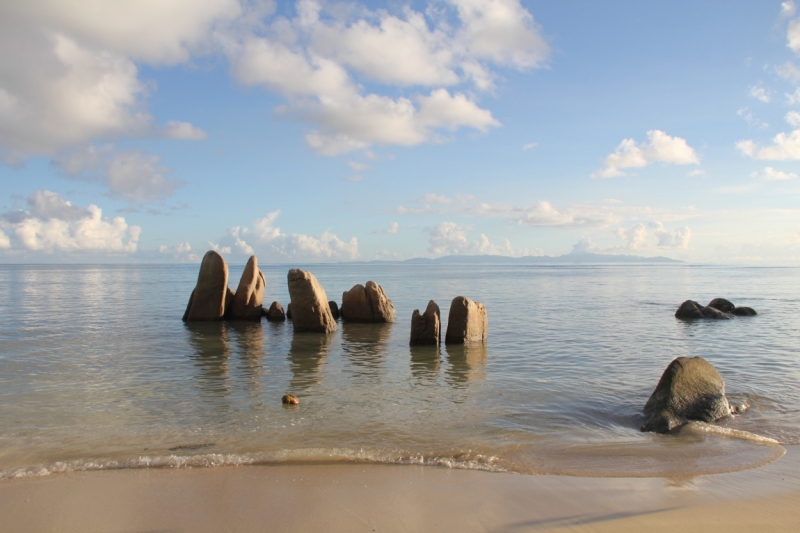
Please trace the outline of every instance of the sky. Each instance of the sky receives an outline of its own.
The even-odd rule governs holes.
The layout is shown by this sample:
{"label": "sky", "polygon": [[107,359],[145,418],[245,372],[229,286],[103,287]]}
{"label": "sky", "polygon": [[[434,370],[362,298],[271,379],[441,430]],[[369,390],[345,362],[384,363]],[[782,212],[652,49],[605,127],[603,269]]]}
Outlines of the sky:
{"label": "sky", "polygon": [[237,264],[256,254],[260,263],[396,260],[457,254],[562,255],[572,251],[666,257],[697,263],[796,264],[800,262],[800,8],[794,1],[452,0],[371,2],[236,0],[30,0],[0,3],[0,263],[198,262],[210,248]]}

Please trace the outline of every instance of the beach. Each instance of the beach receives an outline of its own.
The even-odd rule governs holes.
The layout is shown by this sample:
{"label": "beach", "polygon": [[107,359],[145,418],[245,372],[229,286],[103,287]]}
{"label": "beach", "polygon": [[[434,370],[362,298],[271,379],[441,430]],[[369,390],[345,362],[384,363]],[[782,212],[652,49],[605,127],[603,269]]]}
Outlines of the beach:
{"label": "beach", "polygon": [[568,531],[579,532],[632,531],[721,531],[732,532],[797,531],[800,526],[800,446],[789,446],[783,459],[761,468],[732,473],[683,478],[604,478],[505,474],[436,467],[344,464],[250,466],[191,469],[153,469],[71,473],[0,482],[0,530],[11,533],[44,532],[162,532],[285,531],[368,532],[435,531],[469,532]]}

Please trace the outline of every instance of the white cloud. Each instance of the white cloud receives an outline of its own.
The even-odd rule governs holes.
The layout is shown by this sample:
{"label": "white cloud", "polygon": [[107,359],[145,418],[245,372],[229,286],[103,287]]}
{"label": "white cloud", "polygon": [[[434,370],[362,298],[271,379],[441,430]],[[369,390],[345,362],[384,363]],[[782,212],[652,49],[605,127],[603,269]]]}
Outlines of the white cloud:
{"label": "white cloud", "polygon": [[800,112],[792,110],[786,114],[785,118],[786,122],[795,127],[800,127]]}
{"label": "white cloud", "polygon": [[[427,228],[429,235],[429,252],[435,256],[448,255],[496,255],[515,256],[532,255],[528,249],[514,249],[508,239],[503,239],[501,244],[493,244],[486,235],[481,234],[477,240],[471,241],[467,236],[467,232],[471,230],[471,226],[461,226],[453,222],[444,222],[432,228]],[[540,250],[535,251],[540,254]]]}
{"label": "white cloud", "polygon": [[647,247],[647,239],[648,235],[647,228],[642,223],[638,223],[629,229],[621,228],[617,228],[617,235],[624,240],[625,240],[629,249],[641,249]]}
{"label": "white cloud", "polygon": [[225,255],[229,255],[231,252],[231,247],[229,246],[221,246],[220,244],[211,242],[212,241],[208,241],[208,244],[211,249],[220,253],[221,254]]}
{"label": "white cloud", "polygon": [[428,203],[435,204],[448,205],[452,203],[451,199],[443,195],[439,195],[432,193],[427,193],[422,198],[423,201]]}
{"label": "white cloud", "polygon": [[695,152],[683,138],[670,136],[659,130],[650,130],[647,134],[650,142],[638,144],[632,139],[624,139],[617,148],[615,152],[607,156],[604,160],[605,168],[595,172],[590,176],[597,178],[613,177],[626,175],[619,169],[628,168],[642,168],[653,162],[684,165],[689,164],[700,164]]}
{"label": "white cloud", "polygon": [[524,151],[528,151],[538,146],[538,143],[534,142],[530,143],[527,143],[522,145],[522,150]]}
{"label": "white cloud", "polygon": [[193,253],[191,246],[188,242],[182,242],[170,247],[162,244],[158,248],[159,253],[167,255],[172,255],[174,259],[183,262],[199,262],[200,258],[197,254]]}
{"label": "white cloud", "polygon": [[788,60],[786,63],[780,66],[776,67],[776,73],[782,78],[794,83],[800,83],[800,69],[795,64]]}
{"label": "white cloud", "polygon": [[390,228],[378,231],[374,231],[371,233],[376,234],[397,234],[399,231],[399,223],[395,222],[390,222],[389,227]]}
{"label": "white cloud", "polygon": [[660,248],[674,248],[687,249],[692,234],[691,229],[687,226],[679,227],[672,231],[665,230],[661,222],[654,221],[649,224],[657,240],[657,246]]}
{"label": "white cloud", "polygon": [[[800,128],[788,133],[783,132],[776,135],[773,139],[773,145],[759,149],[757,144],[751,140],[744,140],[736,143],[736,147],[745,155],[762,160],[782,161],[787,160],[800,160]],[[787,114],[787,121],[791,119]]]}
{"label": "white cloud", "polygon": [[705,171],[698,169],[697,169],[690,171],[687,175],[691,177],[697,177],[701,176],[706,175]]}
{"label": "white cloud", "polygon": [[790,18],[794,16],[796,12],[796,6],[793,0],[787,0],[781,3],[781,10],[780,14],[781,18]]}
{"label": "white cloud", "polygon": [[91,145],[67,152],[52,161],[69,178],[100,182],[114,194],[138,203],[145,203],[165,198],[171,195],[175,189],[181,186],[182,182],[169,179],[170,169],[160,165],[160,157],[143,153],[139,151],[118,151],[111,145],[96,146]]}
{"label": "white cloud", "polygon": [[788,106],[789,105],[795,105],[800,104],[800,88],[797,88],[794,93],[788,94],[790,93],[785,94]]}
{"label": "white cloud", "polygon": [[770,95],[766,89],[762,86],[751,86],[749,91],[749,95],[754,98],[762,102],[767,103],[770,101]]}
{"label": "white cloud", "polygon": [[777,170],[772,167],[765,167],[763,175],[763,179],[770,181],[780,181],[793,179],[797,179],[797,174],[789,171],[789,173]]}
{"label": "white cloud", "polygon": [[0,249],[7,249],[11,247],[11,242],[9,237],[3,232],[5,231],[0,230]]}
{"label": "white cloud", "polygon": [[654,252],[660,249],[687,249],[692,235],[691,229],[687,226],[678,227],[671,231],[664,228],[663,224],[658,221],[650,221],[645,224],[639,221],[629,228],[617,227],[616,236],[624,241],[625,245],[619,246],[615,245],[601,246],[593,242],[590,237],[585,236],[573,246],[573,252],[584,252],[618,254],[632,251],[643,252]]}
{"label": "white cloud", "polygon": [[37,190],[27,199],[28,210],[6,213],[0,221],[0,228],[10,232],[14,239],[5,248],[23,251],[39,251],[47,253],[60,252],[106,252],[131,253],[136,251],[141,230],[138,226],[128,226],[123,217],[104,218],[99,207],[91,205],[84,209],[74,205],[54,192],[46,190]]}
{"label": "white cloud", "polygon": [[792,49],[796,53],[800,53],[800,19],[795,19],[789,23],[787,33],[787,46]]}
{"label": "white cloud", "polygon": [[768,127],[769,125],[757,117],[750,109],[746,107],[741,107],[736,113],[743,118],[747,123],[750,127],[754,128],[763,129]]}
{"label": "white cloud", "polygon": [[295,233],[283,233],[279,227],[274,225],[281,211],[274,211],[261,218],[254,221],[252,227],[240,226],[230,228],[227,235],[220,240],[219,247],[225,246],[230,254],[232,249],[238,253],[249,255],[256,254],[271,261],[280,260],[322,261],[331,260],[354,260],[359,258],[358,244],[355,236],[345,243],[334,234],[324,230],[318,237]]}
{"label": "white cloud", "polygon": [[163,135],[168,138],[184,140],[203,140],[207,138],[207,133],[203,130],[192,125],[191,123],[178,121],[169,121],[163,130]]}
{"label": "white cloud", "polygon": [[348,164],[354,171],[359,172],[369,169],[368,165],[363,163],[350,161]]}

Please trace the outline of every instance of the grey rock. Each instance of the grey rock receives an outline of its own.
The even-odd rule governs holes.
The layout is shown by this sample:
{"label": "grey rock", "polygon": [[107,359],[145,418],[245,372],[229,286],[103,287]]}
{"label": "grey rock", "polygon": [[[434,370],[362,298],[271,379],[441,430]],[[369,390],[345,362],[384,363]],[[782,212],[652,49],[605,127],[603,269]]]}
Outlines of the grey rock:
{"label": "grey rock", "polygon": [[753,308],[743,306],[741,307],[736,307],[732,310],[732,314],[739,316],[754,316],[758,314]]}
{"label": "grey rock", "polygon": [[326,293],[312,273],[298,269],[291,269],[287,275],[289,292],[291,300],[291,314],[295,332],[313,332],[330,333],[338,329],[329,307]]}
{"label": "grey rock", "polygon": [[418,308],[413,311],[411,323],[410,346],[423,345],[440,345],[440,331],[441,327],[440,310],[439,306],[432,300],[430,300],[424,313],[420,314]]}
{"label": "grey rock", "polygon": [[265,277],[258,267],[256,256],[251,256],[248,261],[240,280],[238,287],[232,300],[231,306],[226,314],[227,318],[234,320],[261,320],[263,301],[263,296],[266,284]]}
{"label": "grey rock", "polygon": [[229,290],[227,286],[228,278],[228,267],[225,261],[219,253],[213,250],[206,253],[201,264],[196,286],[191,295],[184,316],[184,321],[215,321],[223,318],[226,310],[226,301]]}
{"label": "grey rock", "polygon": [[702,306],[695,301],[687,300],[682,303],[676,311],[674,316],[679,319],[690,320],[706,318],[715,319],[729,319],[730,317],[726,314],[712,307],[706,307]]}
{"label": "grey rock", "polygon": [[482,343],[486,342],[488,331],[488,317],[484,305],[463,296],[457,296],[451,303],[445,340],[445,344],[459,344]]}
{"label": "grey rock", "polygon": [[725,313],[731,313],[735,307],[733,303],[726,299],[722,298],[714,298],[707,306],[718,310]]}
{"label": "grey rock", "polygon": [[648,400],[644,408],[645,421],[640,430],[665,433],[675,428],[694,420],[708,422],[712,422],[731,414],[729,403],[725,396],[725,382],[715,367],[701,357],[688,358],[678,357],[670,363],[662,375],[654,391]]}

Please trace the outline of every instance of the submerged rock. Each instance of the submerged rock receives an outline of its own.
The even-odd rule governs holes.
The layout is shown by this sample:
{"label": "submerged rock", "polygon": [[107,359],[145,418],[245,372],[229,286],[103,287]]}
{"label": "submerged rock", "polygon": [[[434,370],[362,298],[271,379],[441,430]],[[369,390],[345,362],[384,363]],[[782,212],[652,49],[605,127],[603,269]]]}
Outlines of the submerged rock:
{"label": "submerged rock", "polygon": [[432,300],[430,300],[424,313],[420,314],[418,308],[413,311],[411,323],[410,346],[421,345],[440,345],[440,307]]}
{"label": "submerged rock", "polygon": [[329,307],[326,293],[312,273],[298,269],[291,269],[287,275],[290,298],[291,314],[295,332],[313,332],[330,333],[338,329]]}
{"label": "submerged rock", "polygon": [[263,296],[266,284],[265,277],[258,267],[256,256],[251,256],[248,261],[242,275],[236,292],[232,300],[231,306],[227,313],[227,317],[232,320],[261,320],[263,301]]}
{"label": "submerged rock", "polygon": [[753,308],[742,306],[744,307],[736,307],[731,311],[733,315],[740,316],[754,316],[758,314]]}
{"label": "submerged rock", "polygon": [[354,286],[348,291],[343,293],[341,313],[344,321],[368,323],[390,323],[395,321],[396,312],[392,302],[386,295],[382,287],[373,281],[368,281],[365,286],[358,284]]}
{"label": "submerged rock", "polygon": [[726,314],[712,307],[706,307],[702,306],[695,301],[690,300],[686,300],[678,308],[674,316],[679,319],[690,320],[705,318],[718,319],[729,319],[730,317]]}
{"label": "submerged rock", "polygon": [[276,301],[273,301],[269,309],[264,313],[268,321],[286,321],[286,315],[280,303]]}
{"label": "submerged rock", "polygon": [[458,344],[481,343],[486,341],[488,333],[488,319],[486,310],[483,304],[473,301],[465,296],[457,296],[451,303],[445,340],[445,344]]}
{"label": "submerged rock", "polygon": [[654,391],[648,400],[643,410],[645,421],[640,430],[665,433],[675,428],[694,420],[712,422],[731,414],[729,403],[725,396],[725,385],[723,379],[714,366],[701,357],[686,358],[678,357],[670,363],[662,375]]}
{"label": "submerged rock", "polygon": [[715,298],[710,301],[706,307],[710,307],[718,310],[725,313],[731,313],[735,307],[733,303],[726,299],[722,298]]}
{"label": "submerged rock", "polygon": [[299,400],[296,396],[289,394],[282,396],[282,403],[285,404],[293,405],[297,405],[299,404]]}
{"label": "submerged rock", "polygon": [[222,319],[226,311],[226,298],[229,290],[227,286],[228,278],[228,267],[225,261],[219,253],[213,250],[206,253],[201,264],[196,286],[191,295],[183,317],[183,321],[213,321]]}

